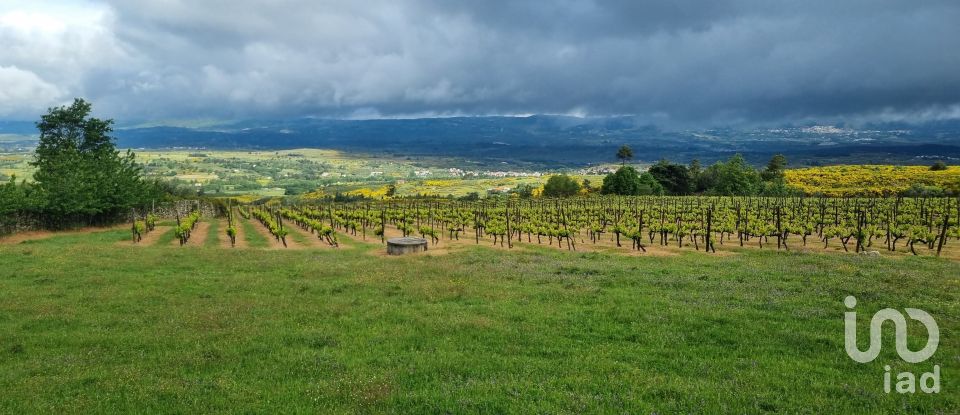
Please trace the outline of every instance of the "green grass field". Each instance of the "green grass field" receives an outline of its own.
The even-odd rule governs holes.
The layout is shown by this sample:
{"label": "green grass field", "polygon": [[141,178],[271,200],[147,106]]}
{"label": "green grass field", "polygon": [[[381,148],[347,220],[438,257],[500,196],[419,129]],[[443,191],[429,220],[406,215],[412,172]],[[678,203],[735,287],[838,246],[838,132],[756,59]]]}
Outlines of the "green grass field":
{"label": "green grass field", "polygon": [[[720,257],[691,252],[669,258],[593,253],[573,253],[537,247],[508,251],[473,246],[443,255],[390,258],[373,254],[382,248],[357,242],[341,249],[269,250],[171,246],[125,247],[126,230],[70,235],[0,247],[0,413],[203,412],[316,413],[371,412],[438,413],[911,413],[948,414],[960,412],[960,340],[960,264],[932,258],[866,258],[853,255],[782,253],[749,249]],[[872,363],[857,364],[844,353],[843,298],[857,296],[862,341],[868,316],[882,308],[921,308],[934,316],[943,334],[938,352],[927,362],[907,365],[896,354],[891,330],[886,330],[882,355]],[[925,372],[940,364],[942,391],[935,395],[883,393],[882,378],[886,363],[898,371]],[[911,349],[922,347],[922,327],[910,325]]]}

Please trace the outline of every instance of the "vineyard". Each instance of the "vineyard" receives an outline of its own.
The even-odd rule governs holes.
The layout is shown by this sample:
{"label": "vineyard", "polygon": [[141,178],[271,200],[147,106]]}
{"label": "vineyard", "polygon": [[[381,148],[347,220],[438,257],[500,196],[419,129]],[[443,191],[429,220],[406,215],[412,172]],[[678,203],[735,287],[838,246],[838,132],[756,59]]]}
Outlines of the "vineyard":
{"label": "vineyard", "polygon": [[[341,238],[383,242],[392,236],[418,236],[429,240],[432,245],[468,244],[512,248],[517,244],[540,245],[573,251],[588,250],[599,247],[644,253],[651,247],[694,250],[715,253],[718,247],[745,247],[782,250],[810,250],[825,249],[875,254],[871,251],[905,252],[914,255],[940,255],[952,240],[960,239],[960,204],[955,198],[859,198],[661,197],[660,196],[566,199],[453,201],[447,200],[399,200],[362,203],[334,203],[289,206],[275,205],[230,206],[222,215],[227,221],[222,225],[230,246],[237,246],[239,231],[249,226],[247,233],[259,233],[277,248],[285,248],[291,245],[339,247]],[[203,218],[196,209],[179,218],[173,232],[182,247],[191,237],[191,232]],[[158,220],[153,214],[133,223],[133,241],[138,243],[141,234],[154,229]]]}

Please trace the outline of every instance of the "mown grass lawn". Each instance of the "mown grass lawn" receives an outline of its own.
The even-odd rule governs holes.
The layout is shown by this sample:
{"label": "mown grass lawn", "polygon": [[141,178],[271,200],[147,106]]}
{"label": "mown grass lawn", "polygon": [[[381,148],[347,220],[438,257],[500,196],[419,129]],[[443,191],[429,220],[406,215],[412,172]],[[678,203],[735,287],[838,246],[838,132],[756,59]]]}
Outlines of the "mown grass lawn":
{"label": "mown grass lawn", "polygon": [[[378,247],[355,244],[339,250],[278,250],[118,246],[126,230],[0,246],[0,413],[176,412],[295,412],[736,413],[960,413],[959,264],[930,258],[880,259],[831,254],[791,254],[752,250],[721,258],[692,252],[676,257],[640,257],[535,249],[507,252],[479,247],[443,255],[387,258],[371,254]],[[894,352],[892,330],[887,330],[881,356],[870,364],[857,364],[843,352],[843,300],[849,294],[859,299],[861,338],[866,337],[867,319],[880,308],[921,308],[933,315],[941,328],[941,345],[932,359],[920,364],[904,364]],[[884,394],[881,384],[884,364],[898,371],[924,372],[940,364],[942,387],[940,394]],[[919,324],[910,326],[911,347],[918,350],[926,339]]]}

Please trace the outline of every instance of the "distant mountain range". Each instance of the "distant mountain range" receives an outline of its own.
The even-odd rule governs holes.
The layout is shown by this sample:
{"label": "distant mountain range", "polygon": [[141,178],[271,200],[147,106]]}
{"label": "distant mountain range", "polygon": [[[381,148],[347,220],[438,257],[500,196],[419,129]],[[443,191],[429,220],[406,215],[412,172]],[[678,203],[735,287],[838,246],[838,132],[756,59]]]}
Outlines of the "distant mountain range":
{"label": "distant mountain range", "polygon": [[[653,162],[661,158],[685,162],[695,158],[708,163],[740,153],[753,163],[762,163],[775,153],[786,154],[794,166],[838,163],[927,164],[939,159],[955,165],[960,159],[960,121],[929,123],[921,125],[899,124],[872,125],[856,129],[839,126],[790,126],[778,128],[666,131],[628,117],[582,118],[562,116],[531,116],[527,117],[472,117],[364,120],[339,120],[312,118],[281,120],[250,120],[192,127],[152,126],[118,127],[115,134],[121,147],[138,148],[279,149],[312,147],[381,154],[445,156],[491,161],[502,160],[520,161],[547,166],[572,166],[615,161],[614,154],[621,144],[631,145],[638,161]],[[32,140],[22,135],[36,134],[33,123],[0,121],[0,148],[22,145]]]}

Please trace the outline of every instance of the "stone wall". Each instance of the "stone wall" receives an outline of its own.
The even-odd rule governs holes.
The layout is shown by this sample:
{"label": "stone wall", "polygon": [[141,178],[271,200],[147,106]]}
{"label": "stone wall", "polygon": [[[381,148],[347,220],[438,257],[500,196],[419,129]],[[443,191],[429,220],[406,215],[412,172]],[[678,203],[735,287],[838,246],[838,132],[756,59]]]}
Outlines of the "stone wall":
{"label": "stone wall", "polygon": [[[151,211],[161,219],[175,219],[179,213],[180,218],[185,216],[195,209],[199,209],[202,215],[206,217],[215,217],[220,215],[219,210],[214,204],[205,201],[195,200],[180,200],[175,202],[158,205],[146,209],[147,214]],[[139,215],[145,212],[138,212]]]}
{"label": "stone wall", "polygon": [[[144,209],[137,209],[135,212],[138,218],[142,219],[146,213],[154,212],[160,220],[172,220],[176,218],[178,213],[181,217],[185,216],[194,209],[200,209],[202,215],[206,217],[216,217],[220,215],[220,210],[217,205],[204,200],[181,200],[172,202],[159,203]],[[38,214],[19,212],[0,218],[0,236],[21,232],[44,230],[44,223],[50,223],[50,219]],[[85,223],[81,220],[77,220],[75,227],[94,226],[103,226],[110,225],[110,223]],[[114,223],[131,222],[131,214],[129,213],[115,219]]]}

